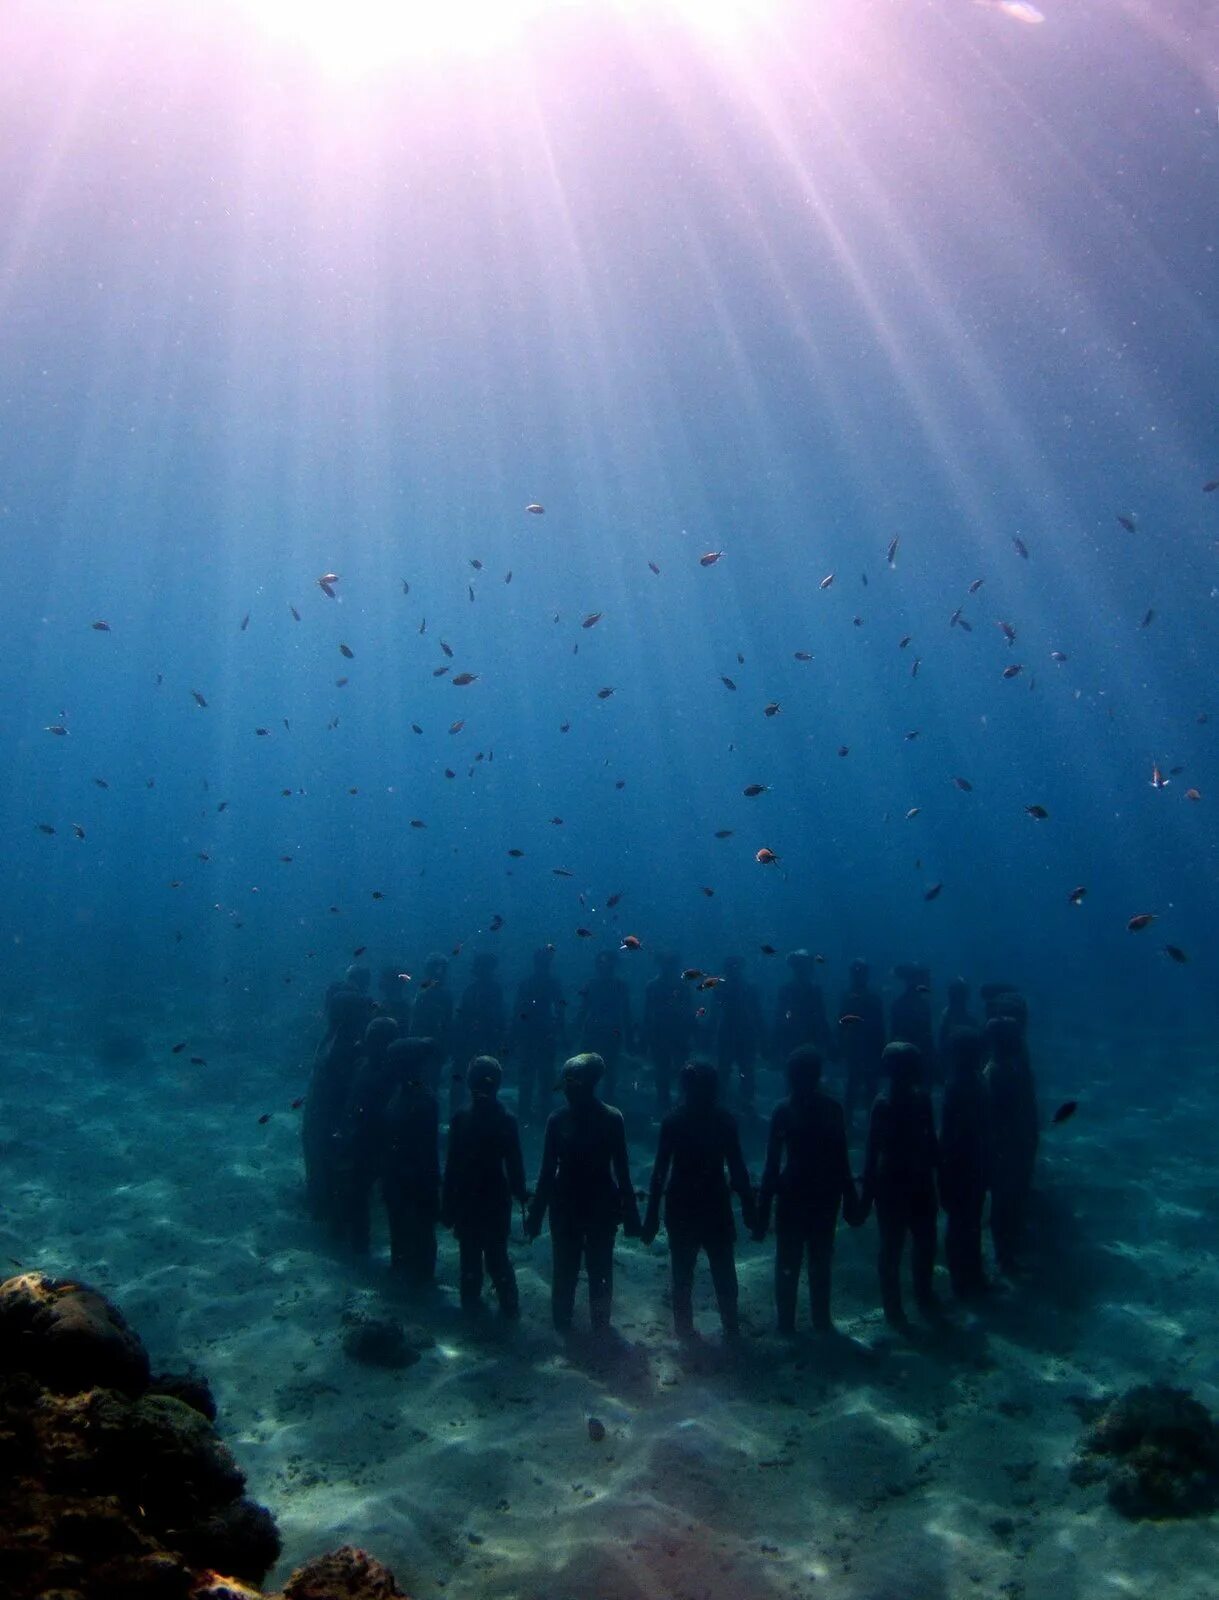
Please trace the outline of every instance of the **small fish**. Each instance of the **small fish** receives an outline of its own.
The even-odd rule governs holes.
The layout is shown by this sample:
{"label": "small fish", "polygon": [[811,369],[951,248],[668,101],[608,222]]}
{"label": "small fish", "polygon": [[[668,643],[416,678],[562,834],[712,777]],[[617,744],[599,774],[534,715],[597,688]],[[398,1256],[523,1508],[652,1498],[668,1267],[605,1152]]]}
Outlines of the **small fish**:
{"label": "small fish", "polygon": [[426,617],[423,617],[420,622],[418,630],[418,634],[422,636],[426,633],[427,627],[427,621]]}
{"label": "small fish", "polygon": [[244,632],[248,630],[250,619],[250,614],[248,611],[243,617],[240,624],[240,631]]}
{"label": "small fish", "polygon": [[455,735],[461,732],[465,725],[465,719],[458,719],[451,724],[447,730],[450,735]]}
{"label": "small fish", "polygon": [[584,629],[590,629],[596,625],[602,618],[603,612],[598,611],[589,614],[582,620],[581,627]]}
{"label": "small fish", "polygon": [[101,620],[96,620],[91,625],[93,631],[103,632],[108,633],[112,631],[111,626],[107,621]]}
{"label": "small fish", "polygon": [[827,590],[834,582],[836,574],[832,572],[821,580],[818,586],[821,591]]}
{"label": "small fish", "polygon": [[444,776],[450,780],[455,779],[456,775],[455,771],[450,768],[444,768]]}
{"label": "small fish", "polygon": [[794,660],[801,662],[811,662],[814,658],[810,652],[799,650],[794,653]]}
{"label": "small fish", "polygon": [[642,943],[638,936],[631,934],[626,934],[620,942],[619,949],[625,951],[639,951],[642,947]]}
{"label": "small fish", "polygon": [[1219,479],[1211,479],[1204,483],[1202,487],[1202,492],[1207,493],[1212,493],[1219,488]]}
{"label": "small fish", "polygon": [[1049,816],[1048,810],[1039,804],[1035,803],[1024,806],[1024,809],[1027,815],[1036,820],[1046,820]]}
{"label": "small fish", "polygon": [[1063,652],[1059,650],[1052,650],[1050,653],[1050,659],[1059,665],[1066,663],[1069,657]]}
{"label": "small fish", "polygon": [[1086,887],[1081,885],[1073,889],[1068,896],[1068,901],[1071,906],[1078,907],[1082,904],[1087,892]]}
{"label": "small fish", "polygon": [[708,975],[703,977],[697,986],[698,990],[703,991],[707,991],[718,987],[724,980],[718,976]]}
{"label": "small fish", "polygon": [[265,1126],[271,1119],[271,1113],[268,1112],[261,1115],[258,1119],[258,1124],[261,1126]]}
{"label": "small fish", "polygon": [[198,1056],[191,1056],[189,1059],[189,1064],[196,1066],[203,1066],[207,1065],[206,1057]]}
{"label": "small fish", "polygon": [[1012,541],[1013,546],[1017,554],[1024,560],[1029,560],[1029,550],[1023,541],[1018,536],[1013,536]]}
{"label": "small fish", "polygon": [[653,574],[659,576],[660,574],[660,567],[653,561],[649,560],[647,564]]}
{"label": "small fish", "polygon": [[62,737],[68,736],[69,731],[66,725],[61,723],[50,725],[46,725],[45,730],[55,736]]}
{"label": "small fish", "polygon": [[496,912],[493,916],[489,924],[489,931],[494,932],[498,932],[504,925],[504,918]]}
{"label": "small fish", "polygon": [[921,734],[921,730],[916,729],[907,731],[904,735],[905,742],[912,742],[918,739]]}
{"label": "small fish", "polygon": [[412,733],[417,735],[421,735],[423,731],[420,725],[414,722],[410,724]]}
{"label": "small fish", "polygon": [[724,553],[723,551],[714,551],[703,554],[699,559],[700,566],[707,568],[712,567],[720,561]]}
{"label": "small fish", "polygon": [[476,681],[479,675],[464,671],[452,677],[451,681],[454,686],[466,686]]}
{"label": "small fish", "polygon": [[742,792],[745,797],[756,797],[766,792],[768,787],[762,784],[754,783],[745,787]]}
{"label": "small fish", "polygon": [[192,689],[191,694],[196,704],[201,708],[207,708],[208,702],[201,692]]}
{"label": "small fish", "polygon": [[771,958],[778,953],[775,946],[768,944],[763,944],[759,946],[760,953]]}
{"label": "small fish", "polygon": [[432,677],[437,678],[447,675],[451,669],[446,665],[442,665],[432,669]]}
{"label": "small fish", "polygon": [[1153,764],[1153,771],[1150,781],[1150,786],[1157,790],[1161,790],[1169,786],[1171,779],[1163,775],[1157,765]]}
{"label": "small fish", "polygon": [[911,678],[917,678],[921,665],[921,658],[916,657],[912,665],[911,672]]}
{"label": "small fish", "polygon": [[1074,1115],[1078,1108],[1078,1102],[1074,1100],[1068,1100],[1059,1106],[1051,1118],[1051,1126],[1057,1126],[1071,1119]]}
{"label": "small fish", "polygon": [[906,649],[912,641],[912,635],[904,635],[899,641],[899,649]]}
{"label": "small fish", "polygon": [[512,569],[508,569],[505,574],[504,581],[506,585],[512,582],[513,573]]}
{"label": "small fish", "polygon": [[270,737],[270,730],[265,727],[257,727],[254,731],[256,736],[263,737]]}
{"label": "small fish", "polygon": [[710,898],[714,897],[715,893],[715,889],[713,887],[705,886],[701,886],[701,892],[705,897]]}
{"label": "small fish", "polygon": [[905,820],[910,820],[919,815],[921,811],[921,807],[914,806],[909,808],[905,814]]}
{"label": "small fish", "polygon": [[1185,799],[1192,802],[1199,802],[1202,798],[1201,792],[1196,788],[1191,787],[1185,791],[1184,796]]}
{"label": "small fish", "polygon": [[1125,530],[1132,534],[1137,531],[1137,518],[1134,512],[1124,514],[1120,513],[1116,514],[1116,519]]}
{"label": "small fish", "polygon": [[443,640],[438,641],[443,654],[448,658],[453,658],[454,652],[452,648],[447,642]]}
{"label": "small fish", "polygon": [[964,617],[960,617],[957,624],[962,630],[968,634],[973,632],[972,626]]}
{"label": "small fish", "polygon": [[483,563],[480,559],[472,558],[468,563],[473,570],[480,571],[483,569]]}
{"label": "small fish", "polygon": [[577,937],[584,938],[588,938],[593,937],[592,930],[581,926],[575,930]]}
{"label": "small fish", "polygon": [[551,825],[562,826],[564,822],[563,818],[559,816],[553,816],[550,820]]}
{"label": "small fish", "polygon": [[890,568],[895,568],[896,564],[896,557],[900,541],[900,536],[894,536],[890,542],[887,549],[886,558],[887,563]]}
{"label": "small fish", "polygon": [[837,751],[837,755],[841,758],[846,758],[849,754],[850,747],[846,745],[840,745]]}
{"label": "small fish", "polygon": [[950,616],[949,623],[950,627],[956,626],[961,622],[963,611],[963,606],[956,609]]}
{"label": "small fish", "polygon": [[935,900],[941,893],[943,886],[942,882],[937,882],[927,889],[923,895],[924,900],[929,902]]}
{"label": "small fish", "polygon": [[1140,913],[1130,918],[1127,924],[1127,931],[1134,933],[1144,930],[1157,919],[1157,914],[1149,913]]}
{"label": "small fish", "polygon": [[553,868],[552,875],[565,878],[570,878],[574,877],[574,873],[568,869],[558,868]]}
{"label": "small fish", "polygon": [[1140,624],[1140,629],[1145,629],[1149,626],[1156,616],[1156,611],[1152,608],[1148,608],[1143,617]]}
{"label": "small fish", "polygon": [[995,624],[1003,634],[1009,646],[1014,644],[1016,637],[1016,631],[1013,625],[1006,621],[997,619]]}
{"label": "small fish", "polygon": [[305,1097],[301,1096],[291,1102],[290,1109],[294,1111],[300,1110],[305,1103]]}
{"label": "small fish", "polygon": [[734,829],[722,829],[715,832],[714,837],[719,840],[727,839],[733,835]]}
{"label": "small fish", "polygon": [[781,705],[777,702],[769,702],[763,709],[764,716],[771,718],[781,713]]}
{"label": "small fish", "polygon": [[858,1014],[852,1013],[846,1013],[838,1017],[838,1026],[844,1028],[849,1028],[861,1024],[862,1018]]}
{"label": "small fish", "polygon": [[745,665],[745,657],[739,650],[736,654],[736,658],[738,665]]}
{"label": "small fish", "polygon": [[341,676],[335,680],[335,686],[341,688],[345,687],[349,684],[350,680],[347,676]]}
{"label": "small fish", "polygon": [[288,608],[293,620],[298,623],[302,620],[301,614],[293,604],[289,603]]}
{"label": "small fish", "polygon": [[1005,680],[1011,680],[1018,676],[1023,670],[1022,664],[1011,664],[1003,669],[1001,677]]}
{"label": "small fish", "polygon": [[559,727],[559,731],[564,734],[568,733],[570,731],[571,725],[570,721],[563,721]]}
{"label": "small fish", "polygon": [[524,508],[527,513],[535,515],[540,515],[544,514],[544,507],[539,503],[534,502],[529,504]]}
{"label": "small fish", "polygon": [[411,827],[417,830],[425,829],[427,825],[423,820],[417,819],[411,819],[410,824]]}
{"label": "small fish", "polygon": [[973,596],[981,589],[985,582],[985,578],[977,578],[970,583],[967,591],[968,595]]}
{"label": "small fish", "polygon": [[607,909],[612,909],[618,905],[623,897],[623,892],[614,892],[608,898],[606,902]]}
{"label": "small fish", "polygon": [[961,776],[957,776],[952,779],[955,786],[962,792],[972,792],[973,786],[969,780]]}
{"label": "small fish", "polygon": [[1181,964],[1186,964],[1189,959],[1185,952],[1180,947],[1170,944],[1164,945],[1164,952],[1175,962]]}
{"label": "small fish", "polygon": [[340,581],[337,573],[330,572],[322,575],[316,580],[319,587],[330,598],[335,598],[335,585]]}
{"label": "small fish", "polygon": [[683,970],[680,976],[685,981],[695,981],[701,979],[704,975],[701,969],[691,967]]}
{"label": "small fish", "polygon": [[73,833],[78,840],[84,841],[86,837],[85,829],[78,823],[71,824]]}
{"label": "small fish", "polygon": [[738,686],[733,679],[725,675],[721,675],[721,682],[728,690],[736,692]]}
{"label": "small fish", "polygon": [[95,777],[93,780],[96,786],[102,789],[109,789],[110,785],[106,779],[99,777]]}
{"label": "small fish", "polygon": [[596,697],[600,700],[606,700],[615,693],[615,688],[607,686],[598,690]]}
{"label": "small fish", "polygon": [[758,864],[763,865],[776,864],[780,859],[774,851],[767,847],[761,847],[755,854],[755,860]]}
{"label": "small fish", "polygon": [[171,1049],[171,1053],[176,1054],[174,1055],[181,1054],[186,1048],[186,1042],[184,1041],[174,1045]]}

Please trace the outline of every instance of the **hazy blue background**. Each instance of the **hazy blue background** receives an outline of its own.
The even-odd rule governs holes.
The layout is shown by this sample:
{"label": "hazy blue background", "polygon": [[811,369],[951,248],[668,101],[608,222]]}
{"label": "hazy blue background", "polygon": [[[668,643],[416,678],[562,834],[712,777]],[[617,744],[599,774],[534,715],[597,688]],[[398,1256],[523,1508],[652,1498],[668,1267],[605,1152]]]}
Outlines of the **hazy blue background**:
{"label": "hazy blue background", "polygon": [[[541,26],[512,54],[338,81],[214,8],[9,2],[0,21],[0,464],[5,992],[52,990],[90,1005],[145,992],[190,992],[219,1015],[308,1008],[356,946],[412,968],[431,946],[495,944],[511,978],[537,940],[554,939],[565,978],[582,978],[596,942],[629,931],[707,968],[762,943],[822,950],[833,991],[855,953],[1026,982],[1041,1015],[1065,1024],[1098,1010],[1203,1032],[1215,1027],[1217,641],[1216,416],[1219,135],[1208,8],[1047,3],[1040,27],[974,3],[778,5],[753,33],[713,41],[680,23],[577,8]],[[475,685],[433,679],[443,637]],[[1162,793],[1149,786],[1153,761],[1185,769]],[[315,586],[325,570],[341,573],[336,602]],[[1124,924],[1143,910],[1161,919],[1137,937]],[[962,601],[973,633],[948,627]]]}

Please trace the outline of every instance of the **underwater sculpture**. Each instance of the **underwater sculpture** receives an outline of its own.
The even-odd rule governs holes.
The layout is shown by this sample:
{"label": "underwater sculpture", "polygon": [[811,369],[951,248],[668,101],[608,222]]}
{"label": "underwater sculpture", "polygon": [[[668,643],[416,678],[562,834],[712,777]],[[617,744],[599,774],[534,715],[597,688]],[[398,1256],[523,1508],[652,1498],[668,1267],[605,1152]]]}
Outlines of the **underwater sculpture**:
{"label": "underwater sculpture", "polygon": [[[0,1285],[0,1591],[7,1600],[29,1600],[53,1594],[66,1600],[242,1600],[262,1594],[256,1586],[279,1556],[280,1540],[272,1513],[244,1495],[245,1476],[213,1425],[214,1405],[205,1381],[195,1376],[151,1377],[142,1342],[107,1298],[85,1284],[26,1271]],[[403,1600],[389,1571],[359,1551],[345,1549],[298,1569],[284,1590],[285,1600]]]}

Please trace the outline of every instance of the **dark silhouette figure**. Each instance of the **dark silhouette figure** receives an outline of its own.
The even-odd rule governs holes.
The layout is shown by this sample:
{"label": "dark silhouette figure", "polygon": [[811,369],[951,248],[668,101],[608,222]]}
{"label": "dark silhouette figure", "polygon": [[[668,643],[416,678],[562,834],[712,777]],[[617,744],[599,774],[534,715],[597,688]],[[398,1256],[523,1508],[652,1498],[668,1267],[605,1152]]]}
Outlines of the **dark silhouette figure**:
{"label": "dark silhouette figure", "polygon": [[936,1189],[937,1143],[930,1097],[923,1085],[923,1065],[918,1048],[906,1042],[891,1042],[883,1052],[882,1071],[890,1081],[873,1104],[867,1139],[862,1202],[865,1214],[875,1200],[880,1237],[878,1263],[884,1319],[897,1327],[905,1324],[900,1282],[901,1261],[907,1236],[911,1239],[912,1273],[916,1301],[923,1313],[934,1314],[933,1272],[936,1248],[938,1199]]}
{"label": "dark silhouette figure", "polygon": [[566,1332],[571,1328],[578,1275],[583,1261],[587,1272],[591,1321],[594,1331],[603,1332],[609,1328],[612,1305],[614,1239],[620,1223],[630,1238],[639,1236],[640,1224],[631,1177],[622,1114],[597,1098],[596,1088],[605,1070],[600,1056],[587,1053],[571,1058],[563,1068],[562,1082],[568,1105],[553,1112],[547,1122],[541,1168],[526,1225],[527,1237],[535,1239],[549,1210],[552,1251],[552,1313],[555,1329]]}
{"label": "dark silhouette figure", "polygon": [[447,983],[448,959],[440,954],[430,954],[425,963],[423,977],[417,986],[411,1020],[412,1031],[415,1036],[432,1040],[440,1068],[450,1059],[453,1049],[454,999]]}
{"label": "dark silhouette figure", "polygon": [[784,1061],[799,1047],[810,1046],[823,1056],[830,1055],[833,1045],[822,990],[814,980],[815,967],[814,958],[806,949],[790,952],[786,960],[791,976],[779,989],[776,999],[775,1021],[772,1033],[771,1055],[777,1061]]}
{"label": "dark silhouette figure", "polygon": [[594,972],[585,989],[575,1025],[575,1035],[584,1053],[599,1055],[605,1066],[605,1093],[612,1096],[616,1093],[618,1065],[623,1051],[629,1047],[634,1035],[629,989],[626,982],[616,975],[617,951],[598,951],[594,965]]}
{"label": "dark silhouette figure", "polygon": [[369,1255],[371,1239],[370,1195],[381,1169],[385,1114],[394,1086],[394,1069],[388,1058],[388,1050],[398,1036],[398,1024],[389,1016],[374,1016],[365,1029],[362,1052],[356,1062],[339,1131],[336,1194],[336,1240],[358,1258]]}
{"label": "dark silhouette figure", "polygon": [[723,981],[716,990],[716,1056],[721,1101],[726,1105],[733,1097],[729,1090],[735,1090],[735,1101],[741,1112],[753,1112],[756,1062],[764,1031],[762,1008],[756,987],[745,978],[744,960],[738,955],[728,955],[723,963]]}
{"label": "dark silhouette figure", "polygon": [[401,1035],[405,1037],[412,1031],[412,1002],[408,976],[400,966],[389,965],[381,968],[378,977],[379,1004],[381,1013],[392,1017],[398,1025]]}
{"label": "dark silhouette figure", "polygon": [[439,1110],[436,1088],[441,1062],[434,1040],[413,1037],[394,1041],[386,1055],[394,1086],[384,1113],[380,1162],[381,1179],[390,1235],[391,1270],[410,1286],[420,1289],[434,1283],[437,1251],[436,1229],[440,1211]]}
{"label": "dark silhouette figure", "polygon": [[942,1064],[941,1069],[947,1079],[951,1077],[951,1068],[948,1062],[948,1048],[951,1035],[957,1028],[977,1029],[978,1024],[969,1007],[969,986],[965,979],[958,977],[947,983],[946,1004],[941,1014],[937,1036],[937,1051]]}
{"label": "dark silhouette figure", "polygon": [[534,951],[532,973],[519,984],[513,1016],[508,1031],[508,1042],[517,1062],[518,1078],[518,1111],[522,1123],[529,1123],[535,1115],[535,1095],[538,1111],[548,1111],[556,1054],[562,1042],[565,1002],[561,985],[553,972],[554,949],[549,945]]}
{"label": "dark silhouette figure", "polygon": [[991,1236],[998,1264],[1007,1275],[1018,1270],[1024,1243],[1039,1136],[1035,1087],[1019,1016],[993,1016],[986,1026],[985,1037],[988,1059],[984,1074],[990,1125]]}
{"label": "dark silhouette figure", "polygon": [[693,1026],[693,1012],[688,985],[680,978],[680,958],[671,951],[656,955],[657,974],[646,984],[642,1026],[644,1047],[654,1069],[658,1108],[662,1115],[671,1107],[673,1080],[689,1044]]}
{"label": "dark silhouette figure", "polygon": [[858,1104],[870,1109],[879,1087],[882,1055],[886,1041],[883,1003],[879,994],[869,986],[869,968],[865,961],[858,959],[850,964],[848,986],[843,994],[838,1024],[839,1044],[845,1067],[844,1115],[848,1133],[853,1128],[855,1108]]}
{"label": "dark silhouette figure", "polygon": [[311,1218],[332,1227],[337,1225],[337,1196],[339,1137],[357,1063],[362,1051],[364,1033],[373,1009],[370,999],[355,988],[332,987],[326,1002],[327,1029],[315,1055],[302,1117],[302,1141],[305,1175],[306,1204]]}
{"label": "dark silhouette figure", "polygon": [[938,1081],[938,1065],[930,993],[930,971],[922,964],[906,963],[895,968],[895,975],[904,983],[904,988],[892,1003],[890,1010],[890,1032],[892,1041],[912,1044],[920,1054],[925,1084],[929,1086]]}
{"label": "dark silhouette figure", "polygon": [[777,1106],[771,1119],[765,1168],[760,1189],[755,1241],[764,1239],[769,1222],[772,1202],[776,1202],[775,1220],[776,1242],[774,1288],[778,1328],[781,1334],[794,1333],[800,1275],[807,1254],[812,1323],[816,1332],[832,1332],[830,1303],[833,1247],[840,1209],[848,1223],[855,1226],[863,1219],[849,1161],[843,1108],[821,1088],[822,1057],[808,1045],[790,1053],[786,1063],[789,1097]]}
{"label": "dark silhouette figure", "polygon": [[982,1251],[982,1222],[990,1171],[988,1102],[982,1075],[984,1045],[982,1033],[974,1027],[956,1027],[948,1034],[943,1053],[947,1075],[942,1108],[939,1148],[939,1196],[946,1215],[945,1253],[954,1295],[962,1299],[974,1298],[987,1290]]}
{"label": "dark silhouette figure", "polygon": [[641,1238],[650,1245],[658,1233],[663,1195],[665,1225],[670,1249],[674,1324],[679,1339],[693,1338],[693,1281],[699,1251],[706,1251],[724,1335],[733,1338],[739,1333],[738,1284],[734,1255],[735,1231],[730,1194],[737,1193],[746,1229],[754,1225],[753,1196],[734,1116],[716,1103],[719,1077],[711,1063],[687,1063],[680,1072],[682,1103],[663,1118]]}
{"label": "dark silhouette figure", "polygon": [[451,1121],[442,1195],[442,1222],[453,1229],[459,1241],[461,1305],[467,1311],[481,1308],[484,1273],[489,1276],[502,1313],[509,1318],[519,1317],[519,1296],[515,1274],[508,1253],[513,1201],[524,1207],[526,1191],[518,1122],[497,1100],[502,1074],[500,1064],[491,1057],[476,1057],[466,1073],[471,1104],[457,1112]]}

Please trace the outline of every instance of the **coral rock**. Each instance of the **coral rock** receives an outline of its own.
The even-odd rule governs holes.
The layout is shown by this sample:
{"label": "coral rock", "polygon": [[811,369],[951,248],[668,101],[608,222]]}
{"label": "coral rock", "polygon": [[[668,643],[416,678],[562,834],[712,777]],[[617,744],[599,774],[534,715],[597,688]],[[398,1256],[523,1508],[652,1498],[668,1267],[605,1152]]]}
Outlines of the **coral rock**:
{"label": "coral rock", "polygon": [[315,1559],[293,1572],[283,1592],[283,1600],[407,1600],[389,1569],[360,1549],[346,1545],[336,1551]]}
{"label": "coral rock", "polygon": [[1081,1440],[1081,1455],[1071,1475],[1078,1484],[1106,1480],[1110,1503],[1126,1517],[1161,1519],[1203,1515],[1219,1508],[1219,1429],[1205,1407],[1186,1391],[1162,1385],[1143,1385],[1111,1400]]}
{"label": "coral rock", "polygon": [[0,1371],[27,1371],[59,1393],[74,1394],[99,1385],[133,1395],[142,1394],[149,1382],[149,1361],[142,1343],[117,1309],[101,1293],[84,1284],[29,1271],[0,1284]]}

